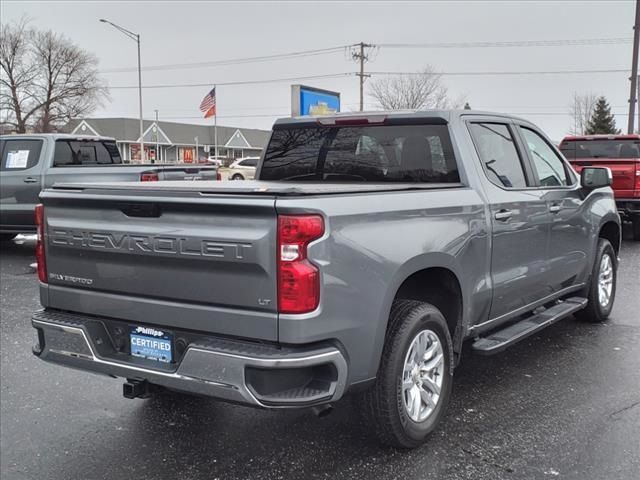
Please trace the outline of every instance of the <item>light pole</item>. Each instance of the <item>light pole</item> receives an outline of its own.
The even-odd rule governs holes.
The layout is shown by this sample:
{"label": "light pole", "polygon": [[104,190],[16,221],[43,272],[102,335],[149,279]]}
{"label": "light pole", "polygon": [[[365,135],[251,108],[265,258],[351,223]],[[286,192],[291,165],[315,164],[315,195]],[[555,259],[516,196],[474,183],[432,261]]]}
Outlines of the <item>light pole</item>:
{"label": "light pole", "polygon": [[140,37],[140,35],[132,32],[106,19],[99,19],[100,22],[108,24],[112,26],[129,38],[137,42],[138,66],[138,79],[139,101],[139,119],[140,139],[139,144],[141,161],[144,162],[144,145],[143,134],[144,136],[143,121],[142,96],[141,73]]}

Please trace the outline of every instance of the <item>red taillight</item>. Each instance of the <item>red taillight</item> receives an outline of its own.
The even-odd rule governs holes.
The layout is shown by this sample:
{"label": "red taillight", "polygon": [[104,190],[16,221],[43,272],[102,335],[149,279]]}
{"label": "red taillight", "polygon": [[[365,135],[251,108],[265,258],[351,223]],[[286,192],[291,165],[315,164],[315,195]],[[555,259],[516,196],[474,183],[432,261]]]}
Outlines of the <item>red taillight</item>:
{"label": "red taillight", "polygon": [[322,217],[318,215],[300,215],[294,216],[280,215],[278,219],[278,312],[283,313],[299,314],[313,311],[319,305],[320,289],[320,278],[318,268],[307,259],[307,247],[309,243],[321,237],[324,233],[324,222]]}
{"label": "red taillight", "polygon": [[144,172],[142,173],[141,174],[140,181],[144,182],[155,181],[159,181],[159,177],[157,173],[155,172]]}
{"label": "red taillight", "polygon": [[634,196],[639,197],[640,197],[640,162],[636,162],[635,167],[635,189]]}
{"label": "red taillight", "polygon": [[36,258],[38,278],[42,282],[47,284],[47,275],[46,262],[44,238],[44,208],[42,204],[38,204],[35,208],[35,220],[37,237],[36,240],[35,254]]}
{"label": "red taillight", "polygon": [[222,180],[222,176],[220,172],[218,170],[216,173],[216,179],[217,181],[221,181]]}

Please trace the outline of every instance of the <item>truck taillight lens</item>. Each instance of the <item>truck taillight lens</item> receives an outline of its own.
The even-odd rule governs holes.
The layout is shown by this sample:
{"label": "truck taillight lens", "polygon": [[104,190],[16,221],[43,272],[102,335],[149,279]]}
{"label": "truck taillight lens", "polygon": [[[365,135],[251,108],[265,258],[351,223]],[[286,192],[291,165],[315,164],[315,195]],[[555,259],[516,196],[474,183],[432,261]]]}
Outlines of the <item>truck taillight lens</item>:
{"label": "truck taillight lens", "polygon": [[221,181],[222,180],[222,176],[220,172],[218,170],[216,173],[216,179],[217,181]]}
{"label": "truck taillight lens", "polygon": [[144,182],[155,181],[159,181],[159,177],[157,173],[155,172],[144,172],[142,173],[141,174],[140,181]]}
{"label": "truck taillight lens", "polygon": [[35,208],[35,214],[36,234],[37,234],[35,251],[38,277],[41,282],[47,283],[47,275],[46,262],[44,238],[44,208],[42,204],[38,204]]}
{"label": "truck taillight lens", "polygon": [[309,243],[321,237],[324,233],[324,222],[322,217],[318,215],[297,215],[293,216],[281,215],[278,219],[278,309],[279,313],[299,314],[313,311],[319,305],[320,289],[320,280],[319,269],[307,259],[307,247]]}
{"label": "truck taillight lens", "polygon": [[636,162],[635,169],[635,189],[634,196],[636,196],[640,197],[640,162]]}

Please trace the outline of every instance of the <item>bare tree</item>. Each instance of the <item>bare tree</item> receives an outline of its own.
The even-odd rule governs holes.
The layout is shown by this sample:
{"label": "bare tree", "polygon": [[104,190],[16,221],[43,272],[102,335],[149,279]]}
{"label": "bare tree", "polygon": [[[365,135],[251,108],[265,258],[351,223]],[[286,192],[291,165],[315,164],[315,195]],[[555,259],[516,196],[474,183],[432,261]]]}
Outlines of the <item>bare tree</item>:
{"label": "bare tree", "polygon": [[569,132],[574,135],[584,135],[587,129],[587,125],[593,114],[598,97],[598,95],[592,92],[582,94],[578,94],[577,92],[573,94],[572,102],[569,105],[569,112],[572,118],[573,122]]}
{"label": "bare tree", "polygon": [[75,45],[68,39],[51,31],[38,31],[28,28],[26,21],[22,20],[19,24],[3,26],[0,50],[1,82],[2,91],[0,95],[4,123],[10,125],[20,134],[29,130],[40,132],[50,132],[65,124],[72,118],[88,114],[96,108],[108,95],[107,89],[99,77],[97,68],[98,62],[94,56]]}
{"label": "bare tree", "polygon": [[371,83],[369,96],[376,100],[380,107],[387,110],[410,109],[435,109],[456,107],[465,102],[463,98],[452,100],[449,96],[447,87],[443,84],[441,75],[436,72],[431,66],[426,66],[423,70],[414,74],[401,74],[375,79]]}
{"label": "bare tree", "polygon": [[13,25],[0,25],[0,111],[2,115],[1,122],[12,127],[19,133],[26,133],[27,123],[35,112],[31,89],[37,74],[37,67],[30,59],[30,43],[33,32],[28,26],[28,20],[24,18]]}

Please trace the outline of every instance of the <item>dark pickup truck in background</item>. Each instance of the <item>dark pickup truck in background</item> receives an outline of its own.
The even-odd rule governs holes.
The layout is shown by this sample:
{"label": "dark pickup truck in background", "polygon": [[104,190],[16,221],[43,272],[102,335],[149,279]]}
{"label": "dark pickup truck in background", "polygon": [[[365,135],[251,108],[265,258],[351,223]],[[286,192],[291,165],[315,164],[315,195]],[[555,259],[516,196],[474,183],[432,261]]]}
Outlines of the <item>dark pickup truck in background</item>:
{"label": "dark pickup truck in background", "polygon": [[565,137],[560,144],[559,148],[578,173],[586,166],[608,167],[611,171],[613,176],[613,190],[619,212],[623,219],[631,222],[634,240],[640,240],[640,135],[633,134],[631,135],[594,135]]}
{"label": "dark pickup truck in background", "polygon": [[587,321],[605,321],[613,307],[621,232],[608,168],[584,167],[579,179],[561,154],[535,125],[514,117],[466,110],[359,114],[278,120],[258,169],[256,182],[172,182],[57,185],[42,192],[37,210],[38,234],[36,253],[42,306],[31,318],[37,337],[33,350],[42,360],[87,371],[125,378],[124,395],[129,398],[144,397],[162,389],[194,393],[263,408],[315,407],[322,410],[348,393],[353,394],[359,410],[384,442],[401,447],[419,446],[444,416],[464,340],[474,340],[472,351],[492,355],[572,313]]}
{"label": "dark pickup truck in background", "polygon": [[123,164],[114,138],[57,134],[18,135],[0,136],[0,241],[10,240],[19,233],[35,232],[34,211],[40,191],[57,183],[90,182],[181,180],[216,180],[216,166],[191,166],[159,164]]}

